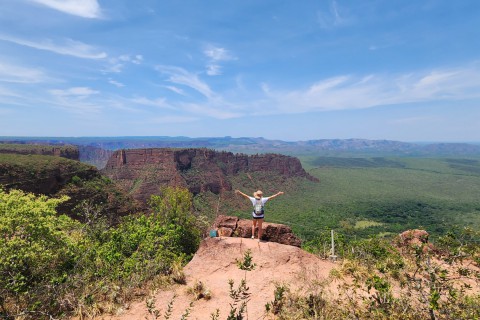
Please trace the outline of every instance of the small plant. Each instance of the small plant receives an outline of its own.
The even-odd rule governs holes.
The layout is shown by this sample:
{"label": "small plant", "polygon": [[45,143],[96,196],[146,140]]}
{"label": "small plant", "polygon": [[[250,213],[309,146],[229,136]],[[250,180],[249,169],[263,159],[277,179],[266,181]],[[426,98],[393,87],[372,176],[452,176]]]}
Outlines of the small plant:
{"label": "small plant", "polygon": [[369,297],[371,301],[370,307],[377,310],[383,311],[387,314],[389,309],[390,309],[394,299],[392,295],[391,288],[391,284],[384,278],[380,277],[376,275],[373,275],[366,280],[367,290],[369,294],[372,288],[376,291]]}
{"label": "small plant", "polygon": [[211,299],[211,293],[209,289],[205,286],[203,282],[199,281],[195,281],[194,285],[190,288],[186,289],[188,293],[194,296],[194,300],[198,300],[202,299],[209,300]]}
{"label": "small plant", "polygon": [[249,288],[247,285],[246,279],[242,279],[236,290],[234,287],[234,280],[230,278],[229,282],[230,290],[229,289],[230,296],[233,300],[233,303],[230,303],[230,313],[226,320],[243,320],[247,309],[247,304],[250,297]]}
{"label": "small plant", "polygon": [[[237,288],[233,288],[235,283],[233,279],[228,280],[229,288],[229,295],[233,302],[229,304],[230,306],[230,311],[227,320],[243,320],[247,311],[247,304],[249,301],[251,293],[249,292],[249,288],[247,285],[247,281],[246,277],[247,271],[251,271],[255,269],[256,264],[252,262],[251,250],[248,250],[244,253],[243,260],[236,260],[237,265],[240,269],[245,271],[245,275],[243,279],[241,279],[240,283]],[[215,313],[212,313],[210,319],[213,320],[219,320],[220,313],[218,308]]]}
{"label": "small plant", "polygon": [[182,260],[180,259],[176,259],[178,260],[173,261],[171,268],[171,273],[170,275],[174,282],[178,283],[179,284],[186,284],[186,276],[184,272],[183,273]]}
{"label": "small plant", "polygon": [[287,285],[276,285],[274,293],[274,300],[270,302],[269,302],[265,305],[266,311],[267,313],[271,311],[274,315],[276,315],[280,313],[282,309],[285,302],[285,295],[288,291],[289,289]]}
{"label": "small plant", "polygon": [[215,309],[217,310],[213,313],[211,313],[210,319],[213,320],[219,320],[220,314],[220,313],[219,309]]}
{"label": "small plant", "polygon": [[[159,318],[160,316],[160,310],[157,309],[155,305],[155,291],[153,291],[147,299],[146,302],[147,311],[149,315],[149,317],[145,317],[146,319],[147,320],[151,319],[155,320]],[[169,304],[169,308],[170,306],[172,304]],[[173,303],[173,300],[170,302]]]}
{"label": "small plant", "polygon": [[246,271],[251,271],[255,269],[256,265],[256,264],[252,262],[251,250],[249,249],[245,252],[243,260],[236,260],[237,265],[239,268],[240,269]]}

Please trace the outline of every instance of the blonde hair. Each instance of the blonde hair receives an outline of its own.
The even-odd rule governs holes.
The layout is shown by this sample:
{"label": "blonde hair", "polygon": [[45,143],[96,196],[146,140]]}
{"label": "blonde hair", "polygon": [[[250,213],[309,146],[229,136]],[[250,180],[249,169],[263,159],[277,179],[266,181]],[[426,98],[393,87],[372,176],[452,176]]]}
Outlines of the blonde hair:
{"label": "blonde hair", "polygon": [[264,194],[263,193],[261,190],[257,190],[257,191],[253,193],[254,197],[260,197]]}

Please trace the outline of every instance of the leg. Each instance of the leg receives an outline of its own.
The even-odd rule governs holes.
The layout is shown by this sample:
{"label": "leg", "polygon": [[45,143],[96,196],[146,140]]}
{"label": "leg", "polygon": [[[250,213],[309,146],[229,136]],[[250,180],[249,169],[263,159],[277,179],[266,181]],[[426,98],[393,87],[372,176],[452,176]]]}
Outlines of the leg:
{"label": "leg", "polygon": [[262,236],[263,232],[262,225],[264,219],[258,219],[258,239],[260,240]]}
{"label": "leg", "polygon": [[254,238],[255,232],[255,228],[257,224],[257,219],[252,219],[252,238]]}

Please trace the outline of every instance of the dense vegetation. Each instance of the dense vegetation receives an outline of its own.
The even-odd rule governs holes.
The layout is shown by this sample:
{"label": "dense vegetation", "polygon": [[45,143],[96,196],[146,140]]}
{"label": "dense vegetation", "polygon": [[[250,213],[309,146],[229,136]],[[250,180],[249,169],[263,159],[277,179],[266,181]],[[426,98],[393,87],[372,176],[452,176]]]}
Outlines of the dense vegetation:
{"label": "dense vegetation", "polygon": [[187,190],[167,188],[163,190],[162,195],[151,197],[152,211],[150,215],[141,214],[127,217],[115,227],[109,227],[103,218],[91,211],[84,213],[90,215],[84,224],[63,215],[58,215],[55,207],[67,200],[65,196],[57,199],[25,193],[18,190],[7,192],[0,190],[0,317],[5,319],[24,318],[38,319],[69,314],[86,315],[90,316],[114,310],[130,299],[135,291],[146,290],[145,283],[156,286],[171,278],[181,282],[180,267],[196,250],[200,240],[201,221],[191,213],[191,195]]}
{"label": "dense vegetation", "polygon": [[[433,235],[433,239],[453,229],[465,227],[471,227],[478,230],[480,223],[480,199],[477,194],[480,189],[480,159],[436,159],[414,158],[342,158],[318,157],[316,158],[301,158],[309,173],[320,179],[320,183],[301,180],[285,182],[280,179],[268,181],[259,180],[255,184],[268,190],[266,194],[285,188],[285,195],[267,204],[267,221],[283,223],[291,225],[295,232],[307,240],[320,236],[331,229],[352,238],[364,238],[372,235],[393,236],[407,229],[423,228]],[[248,207],[242,210],[232,209],[232,213],[248,218]],[[248,178],[235,182],[242,187],[248,186]]]}
{"label": "dense vegetation", "polygon": [[[392,237],[407,229],[421,228],[429,232],[439,250],[436,255],[451,264],[466,261],[478,269],[480,265],[480,197],[480,162],[478,158],[464,159],[303,157],[303,164],[321,183],[316,183],[302,179],[287,179],[267,173],[241,174],[233,179],[231,188],[252,191],[260,187],[267,196],[281,190],[287,193],[267,205],[267,221],[289,224],[305,240],[304,249],[328,258],[331,228],[335,230],[336,254],[345,262],[336,277],[354,279],[353,286],[345,288],[343,301],[325,298],[324,287],[312,284],[312,291],[301,295],[288,291],[288,284],[278,287],[270,307],[277,319],[366,318],[386,319],[398,317],[420,319],[437,315],[462,319],[479,317],[480,298],[448,280],[448,273],[462,276],[474,281],[478,292],[479,274],[459,267],[455,269],[429,264],[434,252],[412,247],[401,255],[390,245]],[[100,176],[94,168],[76,161],[44,155],[0,154],[0,176],[9,191],[0,188],[0,318],[41,319],[75,314],[89,316],[113,311],[137,295],[146,294],[150,289],[182,280],[181,267],[196,251],[203,232],[217,213],[227,213],[249,218],[250,205],[243,199],[230,194],[216,195],[208,192],[194,197],[185,189],[165,188],[150,199],[150,214],[138,213],[120,218],[130,204],[110,180]],[[19,191],[15,187],[37,188],[53,177],[56,182],[50,197]],[[420,303],[407,298],[412,294],[424,296]],[[393,287],[402,294],[393,296]]]}
{"label": "dense vegetation", "polygon": [[[331,272],[329,279],[322,281],[313,281],[305,284],[303,289],[298,291],[290,290],[290,284],[277,285],[273,301],[269,302],[268,309],[275,319],[431,319],[480,319],[480,270],[480,232],[466,228],[457,233],[447,233],[439,238],[435,247],[427,243],[404,242],[397,238],[395,243],[383,239],[373,238],[347,242],[340,240],[340,245],[349,250],[341,250],[342,263]],[[332,282],[337,283],[337,294],[331,294],[327,285]],[[321,250],[319,246],[313,245],[308,249]]]}

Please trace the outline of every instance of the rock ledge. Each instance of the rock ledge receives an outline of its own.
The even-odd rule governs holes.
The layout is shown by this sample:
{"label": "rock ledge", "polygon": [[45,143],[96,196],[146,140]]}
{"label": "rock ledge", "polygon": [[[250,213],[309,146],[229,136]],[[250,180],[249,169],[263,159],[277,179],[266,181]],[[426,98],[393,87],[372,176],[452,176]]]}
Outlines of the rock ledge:
{"label": "rock ledge", "polygon": [[[251,238],[252,234],[251,229],[252,224],[251,220],[241,219],[237,217],[233,216],[219,215],[214,222],[213,227],[217,231],[219,236],[226,237],[232,237]],[[296,235],[294,235],[290,227],[286,225],[273,223],[264,222],[262,225],[263,233],[262,239],[271,242],[276,242],[282,244],[300,247],[302,242]]]}

